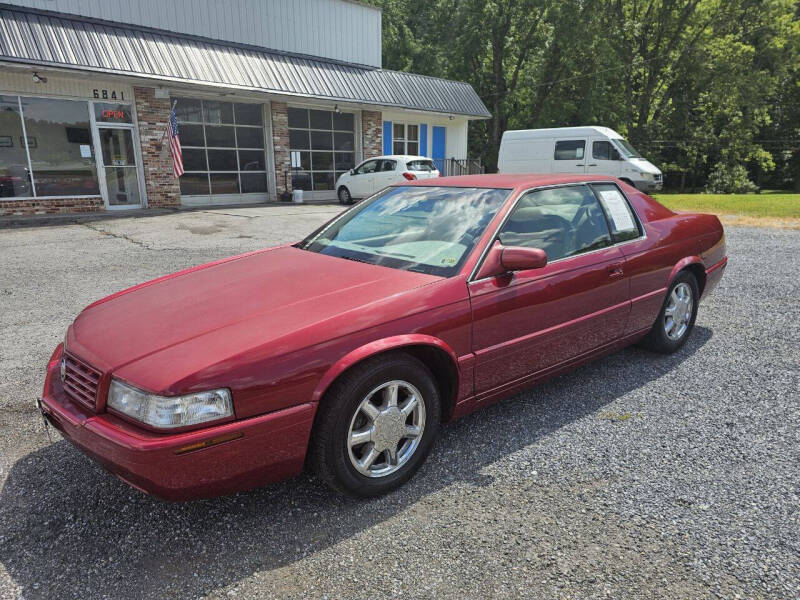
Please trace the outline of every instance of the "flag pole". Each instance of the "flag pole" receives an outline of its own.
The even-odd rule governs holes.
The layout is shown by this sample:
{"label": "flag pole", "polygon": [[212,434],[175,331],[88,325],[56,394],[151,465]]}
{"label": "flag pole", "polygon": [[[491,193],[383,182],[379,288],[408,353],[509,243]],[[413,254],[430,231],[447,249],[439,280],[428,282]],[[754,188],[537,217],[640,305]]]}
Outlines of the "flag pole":
{"label": "flag pole", "polygon": [[[170,111],[170,115],[169,119],[171,119],[171,115],[173,111],[174,111],[178,101],[179,100],[175,99],[172,106]],[[163,143],[164,138],[166,135],[167,129],[165,128],[159,143]],[[172,126],[171,125],[168,119],[168,127]]]}

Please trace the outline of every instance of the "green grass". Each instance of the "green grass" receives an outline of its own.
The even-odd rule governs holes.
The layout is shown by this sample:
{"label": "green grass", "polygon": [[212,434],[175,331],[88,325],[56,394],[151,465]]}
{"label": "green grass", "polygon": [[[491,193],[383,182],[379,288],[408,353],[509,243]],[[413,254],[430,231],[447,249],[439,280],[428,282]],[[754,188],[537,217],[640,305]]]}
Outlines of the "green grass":
{"label": "green grass", "polygon": [[759,194],[680,194],[662,193],[654,195],[655,199],[662,204],[673,210],[699,212],[756,217],[775,218],[789,218],[800,219],[800,194],[770,191]]}

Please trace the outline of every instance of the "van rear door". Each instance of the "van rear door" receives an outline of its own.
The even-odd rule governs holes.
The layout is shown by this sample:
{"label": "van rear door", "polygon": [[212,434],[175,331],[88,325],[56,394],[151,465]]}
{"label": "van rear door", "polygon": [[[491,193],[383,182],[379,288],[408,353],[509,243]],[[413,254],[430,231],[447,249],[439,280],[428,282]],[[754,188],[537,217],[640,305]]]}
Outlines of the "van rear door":
{"label": "van rear door", "polygon": [[585,172],[587,143],[585,139],[563,139],[555,141],[553,158],[551,171],[554,173],[563,173],[582,174]]}

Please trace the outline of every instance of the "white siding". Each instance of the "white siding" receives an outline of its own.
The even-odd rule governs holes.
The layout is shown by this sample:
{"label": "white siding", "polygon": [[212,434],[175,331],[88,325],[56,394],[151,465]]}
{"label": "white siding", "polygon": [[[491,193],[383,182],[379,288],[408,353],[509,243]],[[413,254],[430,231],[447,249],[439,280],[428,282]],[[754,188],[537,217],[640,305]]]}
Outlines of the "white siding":
{"label": "white siding", "polygon": [[[118,80],[110,80],[99,77],[64,76],[50,72],[46,73],[47,83],[37,83],[32,80],[32,73],[36,68],[24,71],[5,69],[0,76],[0,94],[40,96],[73,98],[88,100],[102,99],[104,89],[108,96],[113,92],[119,102],[134,103],[133,87]],[[95,98],[94,93],[96,89],[100,98]]]}
{"label": "white siding", "polygon": [[432,126],[446,127],[445,158],[463,159],[467,157],[468,131],[468,119],[463,117],[456,117],[452,119],[448,117],[411,111],[383,111],[382,116],[383,121],[401,122],[415,124],[427,124],[428,128],[427,135],[427,146],[425,156],[431,156],[432,150]]}
{"label": "white siding", "polygon": [[13,4],[34,8],[154,28],[210,38],[378,67],[381,67],[381,11],[376,8],[346,0],[76,0],[15,0]]}

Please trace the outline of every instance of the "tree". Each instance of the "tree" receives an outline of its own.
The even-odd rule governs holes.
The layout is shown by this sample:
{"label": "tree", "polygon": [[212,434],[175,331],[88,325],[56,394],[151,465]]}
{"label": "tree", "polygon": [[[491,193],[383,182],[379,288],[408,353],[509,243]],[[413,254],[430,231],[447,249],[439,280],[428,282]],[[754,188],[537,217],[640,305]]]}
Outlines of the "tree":
{"label": "tree", "polygon": [[[790,141],[800,139],[800,6],[789,0],[476,0],[432,0],[422,3],[405,0],[372,0],[384,9],[384,66],[470,82],[493,114],[489,122],[477,121],[470,126],[470,150],[483,158],[488,170],[494,169],[503,130],[534,127],[600,124],[616,129],[677,177],[680,185],[702,186],[713,167],[724,179],[744,165],[756,179],[769,176],[778,161],[800,187],[800,145]],[[782,147],[773,142],[788,139]]]}

